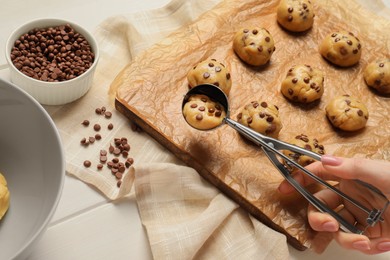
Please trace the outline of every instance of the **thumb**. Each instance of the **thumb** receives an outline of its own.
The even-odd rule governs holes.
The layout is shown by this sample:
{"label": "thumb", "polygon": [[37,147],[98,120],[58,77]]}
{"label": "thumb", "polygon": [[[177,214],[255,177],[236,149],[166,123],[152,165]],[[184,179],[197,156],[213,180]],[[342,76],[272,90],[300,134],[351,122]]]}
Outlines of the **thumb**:
{"label": "thumb", "polygon": [[377,160],[373,160],[361,158],[350,158],[336,157],[328,155],[323,155],[321,158],[321,162],[324,168],[332,174],[338,177],[345,179],[357,179],[365,182],[374,186],[384,193],[389,199],[390,195],[390,162]]}

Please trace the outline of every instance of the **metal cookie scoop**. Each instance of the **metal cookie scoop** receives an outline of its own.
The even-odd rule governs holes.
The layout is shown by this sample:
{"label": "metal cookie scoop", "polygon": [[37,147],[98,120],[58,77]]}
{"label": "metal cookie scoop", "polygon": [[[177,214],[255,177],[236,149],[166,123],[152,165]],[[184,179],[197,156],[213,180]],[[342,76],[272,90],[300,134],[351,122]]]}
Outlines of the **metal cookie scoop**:
{"label": "metal cookie scoop", "polygon": [[[214,85],[208,84],[203,84],[195,87],[188,91],[183,100],[182,109],[191,96],[200,94],[208,96],[212,100],[221,104],[225,110],[227,116],[222,119],[221,124],[226,124],[254,143],[260,146],[269,159],[289,183],[308,201],[321,212],[328,213],[338,221],[342,230],[349,233],[363,234],[366,228],[374,225],[379,221],[383,221],[382,215],[390,203],[388,199],[376,188],[371,185],[356,179],[356,184],[368,190],[383,201],[383,207],[380,209],[369,209],[362,205],[357,201],[312,173],[281,152],[281,150],[289,150],[296,153],[308,156],[318,161],[321,161],[321,155],[297,146],[263,135],[229,118],[229,105],[228,98],[221,89]],[[302,186],[290,175],[290,171],[287,166],[280,161],[278,157],[283,159],[289,167],[294,166],[299,169],[305,174],[309,176],[317,182],[336,193],[357,208],[367,214],[366,225],[363,231],[343,218],[342,216],[315,197]],[[199,130],[206,130],[202,129],[195,128]],[[215,129],[213,128],[207,130]]]}

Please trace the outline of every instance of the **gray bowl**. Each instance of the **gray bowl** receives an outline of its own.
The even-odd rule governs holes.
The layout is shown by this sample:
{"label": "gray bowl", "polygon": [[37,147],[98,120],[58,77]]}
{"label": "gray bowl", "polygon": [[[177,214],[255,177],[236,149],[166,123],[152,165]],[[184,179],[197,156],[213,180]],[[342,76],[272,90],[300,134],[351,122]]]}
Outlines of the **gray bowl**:
{"label": "gray bowl", "polygon": [[59,134],[51,118],[42,106],[28,94],[14,85],[0,79],[0,170],[7,180],[10,196],[10,207],[8,211],[0,222],[0,259],[22,259],[27,257],[33,247],[46,229],[54,213],[60,198],[64,181],[65,171],[65,159]]}

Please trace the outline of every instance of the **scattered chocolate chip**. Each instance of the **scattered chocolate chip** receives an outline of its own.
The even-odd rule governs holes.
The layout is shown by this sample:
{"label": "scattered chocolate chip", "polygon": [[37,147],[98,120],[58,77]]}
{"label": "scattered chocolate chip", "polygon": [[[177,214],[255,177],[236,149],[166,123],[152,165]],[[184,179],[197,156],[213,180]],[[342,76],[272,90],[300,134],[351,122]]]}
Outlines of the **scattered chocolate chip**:
{"label": "scattered chocolate chip", "polygon": [[363,114],[364,114],[362,110],[359,109],[357,112],[357,113],[359,116],[363,116]]}
{"label": "scattered chocolate chip", "polygon": [[201,114],[197,114],[196,116],[196,120],[201,121],[203,119],[203,115]]}
{"label": "scattered chocolate chip", "polygon": [[255,35],[258,33],[258,30],[255,29],[251,32]]}
{"label": "scattered chocolate chip", "polygon": [[305,76],[304,81],[305,83],[309,83],[310,82],[310,78],[306,77]]}
{"label": "scattered chocolate chip", "polygon": [[88,120],[84,120],[82,123],[82,125],[87,126],[89,126],[90,122]]}
{"label": "scattered chocolate chip", "polygon": [[99,124],[95,124],[93,128],[94,128],[95,131],[100,131],[101,127]]}
{"label": "scattered chocolate chip", "polygon": [[379,66],[380,67],[384,67],[384,63],[380,63]]}
{"label": "scattered chocolate chip", "polygon": [[101,138],[102,138],[100,134],[95,134],[95,139],[97,140],[101,140]]}
{"label": "scattered chocolate chip", "polygon": [[293,16],[292,15],[288,15],[287,20],[291,22],[293,20]]}
{"label": "scattered chocolate chip", "polygon": [[107,128],[110,130],[112,130],[114,126],[113,125],[111,122],[110,124],[108,124]]}
{"label": "scattered chocolate chip", "polygon": [[292,84],[293,82],[294,84],[298,82],[298,79],[297,78],[293,78],[292,80]]}
{"label": "scattered chocolate chip", "polygon": [[204,72],[203,77],[206,79],[210,77],[210,74],[208,72]]}
{"label": "scattered chocolate chip", "polygon": [[84,164],[84,166],[88,168],[89,167],[91,166],[91,162],[89,160],[85,160],[83,164]]}
{"label": "scattered chocolate chip", "polygon": [[291,7],[290,7],[287,9],[289,13],[292,13],[294,9]]}
{"label": "scattered chocolate chip", "polygon": [[270,37],[266,36],[268,37],[265,37],[265,41],[268,42],[270,42]]}

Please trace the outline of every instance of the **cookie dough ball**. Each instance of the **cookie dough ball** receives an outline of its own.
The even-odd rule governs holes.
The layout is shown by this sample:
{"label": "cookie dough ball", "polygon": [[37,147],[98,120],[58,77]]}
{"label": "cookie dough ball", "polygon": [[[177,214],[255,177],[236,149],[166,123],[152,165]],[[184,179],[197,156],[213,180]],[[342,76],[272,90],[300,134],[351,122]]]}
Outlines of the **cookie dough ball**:
{"label": "cookie dough ball", "polygon": [[[317,139],[315,138],[311,138],[304,134],[302,134],[297,136],[288,143],[290,143],[299,147],[303,148],[307,150],[312,151],[321,155],[325,155],[325,150],[323,145],[319,143]],[[284,150],[283,153],[284,154],[296,162],[300,165],[304,167],[316,161],[312,158],[308,156],[293,152],[288,150]]]}
{"label": "cookie dough ball", "polygon": [[350,32],[343,31],[339,31],[327,35],[320,45],[319,51],[322,56],[330,62],[334,64],[342,67],[346,67],[351,66],[359,62],[361,56],[362,50],[362,46],[359,39]]}
{"label": "cookie dough ball", "polygon": [[223,119],[226,117],[226,113],[222,105],[212,100],[205,95],[197,94],[190,97],[187,102],[184,106],[183,111],[183,115],[188,123],[192,126],[197,129],[203,130],[207,130],[212,129],[222,124]]}
{"label": "cookie dough ball", "polygon": [[324,92],[324,74],[319,70],[309,65],[294,65],[288,72],[286,78],[282,81],[281,91],[284,96],[288,99],[295,102],[306,103],[312,102],[316,100],[320,99]]}
{"label": "cookie dough ball", "polygon": [[379,92],[383,94],[390,94],[390,59],[385,59],[387,60],[382,60],[370,63],[365,69],[364,74],[364,78],[367,85],[375,89]]}
{"label": "cookie dough ball", "polygon": [[264,101],[252,101],[251,103],[245,106],[242,110],[237,116],[238,122],[253,129],[255,131],[268,136],[276,138],[278,135],[282,127],[281,121],[279,117],[279,110],[277,106],[268,103]]}
{"label": "cookie dough ball", "polygon": [[7,211],[9,207],[9,191],[7,187],[7,183],[6,180],[2,174],[0,172],[0,221]]}
{"label": "cookie dough ball", "polygon": [[275,50],[274,40],[269,31],[264,28],[256,27],[251,28],[243,28],[238,31],[234,37],[233,42],[233,48],[235,52],[240,58],[241,60],[250,65],[257,66],[263,65],[267,63],[270,59],[272,55]]}
{"label": "cookie dough ball", "polygon": [[281,26],[287,30],[294,32],[302,32],[307,30],[311,28],[313,24],[315,15],[314,12],[313,7],[310,0],[281,0],[277,9],[277,20]]}
{"label": "cookie dough ball", "polygon": [[190,70],[187,75],[187,78],[190,88],[194,87],[198,85],[207,83],[215,85],[222,89],[223,92],[228,96],[231,88],[232,82],[230,73],[223,63],[220,62],[215,59],[209,59],[201,62]]}
{"label": "cookie dough ball", "polygon": [[355,131],[364,128],[367,122],[369,115],[367,108],[361,101],[348,95],[343,95],[335,98],[328,103],[325,109],[327,117],[334,127],[347,131]]}

